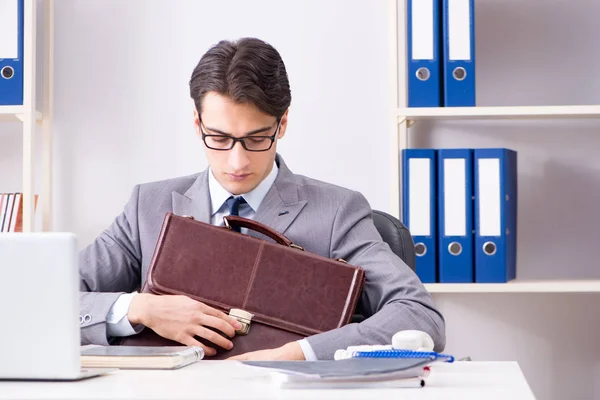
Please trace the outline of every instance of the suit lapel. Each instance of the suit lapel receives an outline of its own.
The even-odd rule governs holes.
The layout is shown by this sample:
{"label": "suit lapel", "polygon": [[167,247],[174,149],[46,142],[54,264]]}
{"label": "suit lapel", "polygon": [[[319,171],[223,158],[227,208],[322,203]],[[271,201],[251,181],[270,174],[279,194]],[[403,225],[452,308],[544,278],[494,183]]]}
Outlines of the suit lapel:
{"label": "suit lapel", "polygon": [[183,194],[176,192],[172,192],[172,201],[173,213],[180,216],[193,216],[196,220],[207,223],[210,223],[210,209],[211,205],[210,196],[208,185],[208,170],[203,171],[205,172],[200,173],[190,188]]}
{"label": "suit lapel", "polygon": [[294,175],[287,167],[281,157],[277,154],[277,161],[279,169],[277,177],[274,183],[265,197],[255,215],[254,220],[270,227],[283,234],[290,225],[296,218],[306,204],[306,200],[299,200],[298,195],[297,186]]}
{"label": "suit lapel", "polygon": [[[281,157],[277,154],[277,162],[279,169],[277,177],[255,214],[254,220],[270,227],[281,233],[285,232],[306,205],[307,200],[299,200],[295,175],[289,170]],[[202,222],[210,223],[211,203],[208,182],[209,169],[201,172],[189,189],[183,194],[172,192],[172,201],[173,213],[180,216],[189,215]]]}

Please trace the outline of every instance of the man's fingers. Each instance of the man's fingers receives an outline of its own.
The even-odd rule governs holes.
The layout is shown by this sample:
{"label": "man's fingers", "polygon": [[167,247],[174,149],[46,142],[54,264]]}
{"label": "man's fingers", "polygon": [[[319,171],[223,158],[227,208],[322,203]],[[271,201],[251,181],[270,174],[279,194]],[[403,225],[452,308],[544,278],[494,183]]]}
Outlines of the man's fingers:
{"label": "man's fingers", "polygon": [[206,356],[212,356],[216,355],[216,351],[213,347],[206,346],[201,343],[193,337],[188,335],[185,335],[180,342],[185,345],[188,346],[195,346],[203,348],[204,352]]}
{"label": "man's fingers", "polygon": [[241,329],[242,325],[234,318],[228,315],[221,311],[206,305],[207,304],[199,303],[201,306],[201,311],[206,314],[210,315],[225,321],[236,329]]}
{"label": "man's fingers", "polygon": [[248,356],[247,353],[246,353],[230,357],[225,360],[233,360],[246,361],[248,360]]}
{"label": "man's fingers", "polygon": [[260,360],[258,361],[266,360],[276,360],[277,356],[274,350],[268,349],[270,350],[261,350],[249,352],[227,358],[227,360],[250,361]]}
{"label": "man's fingers", "polygon": [[216,332],[201,326],[195,326],[190,330],[193,335],[201,337],[225,349],[229,349],[233,348],[233,343],[227,339]]}
{"label": "man's fingers", "polygon": [[235,329],[231,325],[219,318],[211,315],[204,314],[199,316],[196,322],[199,325],[209,326],[218,330],[224,333],[230,337],[235,337]]}

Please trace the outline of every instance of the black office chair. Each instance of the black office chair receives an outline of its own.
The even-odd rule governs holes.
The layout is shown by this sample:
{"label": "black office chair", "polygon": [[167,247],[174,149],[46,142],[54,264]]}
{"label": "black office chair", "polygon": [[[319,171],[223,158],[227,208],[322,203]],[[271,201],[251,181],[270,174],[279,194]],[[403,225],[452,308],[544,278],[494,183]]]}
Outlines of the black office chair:
{"label": "black office chair", "polygon": [[413,239],[408,229],[396,218],[384,212],[376,210],[373,210],[372,214],[374,224],[381,236],[384,242],[388,244],[393,252],[399,257],[415,272],[416,257]]}
{"label": "black office chair", "polygon": [[[373,210],[372,215],[374,224],[384,242],[388,244],[391,250],[409,266],[415,272],[416,257],[413,239],[408,229],[396,218],[382,211]],[[353,314],[351,322],[357,323],[362,322],[365,318],[359,309]]]}

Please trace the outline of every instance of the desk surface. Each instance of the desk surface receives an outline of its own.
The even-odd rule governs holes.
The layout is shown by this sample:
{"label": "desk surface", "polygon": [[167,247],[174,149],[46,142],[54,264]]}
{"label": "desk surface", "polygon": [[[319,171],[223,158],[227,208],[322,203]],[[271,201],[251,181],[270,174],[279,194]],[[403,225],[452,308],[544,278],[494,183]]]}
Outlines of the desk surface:
{"label": "desk surface", "polygon": [[159,398],[182,399],[357,399],[371,398],[384,399],[398,399],[401,392],[402,399],[486,399],[535,399],[517,362],[457,362],[450,364],[434,364],[424,388],[376,389],[282,389],[277,387],[266,369],[249,367],[234,361],[202,361],[178,370],[162,371],[119,370],[106,375],[76,382],[0,382],[0,399],[123,399],[155,399]]}

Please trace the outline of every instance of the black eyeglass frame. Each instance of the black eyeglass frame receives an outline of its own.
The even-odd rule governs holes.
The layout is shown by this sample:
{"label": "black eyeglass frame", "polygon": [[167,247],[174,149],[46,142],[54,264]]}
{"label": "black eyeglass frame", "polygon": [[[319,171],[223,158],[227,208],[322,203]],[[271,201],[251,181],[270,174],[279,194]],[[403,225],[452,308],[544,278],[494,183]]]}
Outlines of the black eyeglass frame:
{"label": "black eyeglass frame", "polygon": [[[199,121],[200,130],[202,135],[202,139],[204,143],[209,149],[219,151],[228,151],[232,149],[238,141],[246,151],[253,152],[264,152],[270,150],[280,129],[281,118],[278,118],[277,123],[277,127],[273,135],[268,136],[250,135],[238,138],[230,135],[224,135],[220,134],[216,135],[211,134],[207,134],[204,132],[203,125],[202,121]],[[232,145],[228,148],[215,148],[210,146],[206,141],[206,137],[212,137],[225,138],[232,139]],[[269,139],[270,141],[269,147],[265,149],[257,150],[249,149],[246,145],[245,139]]]}

